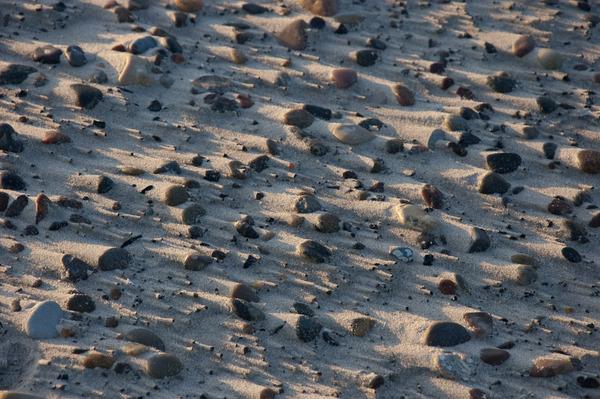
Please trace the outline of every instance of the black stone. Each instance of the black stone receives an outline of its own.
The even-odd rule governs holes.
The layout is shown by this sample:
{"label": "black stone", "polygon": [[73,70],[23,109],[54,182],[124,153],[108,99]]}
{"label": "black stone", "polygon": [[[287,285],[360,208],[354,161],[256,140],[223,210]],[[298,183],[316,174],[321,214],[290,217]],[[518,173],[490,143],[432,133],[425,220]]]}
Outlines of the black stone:
{"label": "black stone", "polygon": [[70,65],[74,67],[81,67],[87,63],[87,59],[84,51],[79,46],[73,45],[66,48],[65,56]]}
{"label": "black stone", "polygon": [[488,155],[486,159],[489,168],[494,172],[502,174],[507,173],[513,172],[518,169],[521,164],[521,158],[518,154],[514,153],[493,153]]}
{"label": "black stone", "polygon": [[29,66],[17,64],[10,64],[0,69],[0,85],[13,84],[19,84],[26,80],[29,75],[37,71],[37,69]]}
{"label": "black stone", "polygon": [[501,93],[511,93],[516,86],[516,81],[508,76],[496,76],[489,76],[487,79],[487,83],[490,88],[496,92]]}
{"label": "black stone", "polygon": [[374,65],[378,58],[378,54],[377,51],[366,49],[362,50],[360,50],[355,53],[355,59],[357,64],[365,67]]}
{"label": "black stone", "polygon": [[50,45],[45,45],[47,46],[42,46],[37,48],[32,52],[31,56],[34,61],[39,62],[45,64],[56,64],[60,63],[60,58],[62,54],[61,50],[55,47]]}
{"label": "black stone", "polygon": [[541,112],[547,114],[551,113],[557,109],[558,107],[557,103],[554,100],[547,96],[539,96],[536,101],[539,107]]}
{"label": "black stone", "polygon": [[551,142],[547,142],[543,144],[543,148],[544,156],[548,159],[554,159],[555,154],[558,146],[555,143]]}
{"label": "black stone", "polygon": [[19,195],[13,202],[9,204],[5,211],[5,217],[15,217],[20,215],[29,202],[27,195]]}
{"label": "black stone", "polygon": [[582,261],[582,258],[580,254],[574,248],[570,247],[563,247],[561,251],[562,254],[565,259],[572,263],[578,263]]}
{"label": "black stone", "polygon": [[26,185],[22,178],[15,173],[6,171],[0,175],[0,188],[12,190],[17,191],[22,191],[26,189]]}
{"label": "black stone", "polygon": [[306,342],[310,342],[314,340],[318,337],[321,330],[322,326],[319,322],[312,318],[304,315],[300,315],[298,319],[295,327],[296,331],[296,335],[301,341]]}
{"label": "black stone", "polygon": [[74,91],[77,106],[87,109],[93,109],[97,105],[99,101],[103,99],[103,95],[101,91],[93,86],[82,84],[72,84],[70,88]]}
{"label": "black stone", "polygon": [[63,279],[73,282],[76,282],[80,280],[86,280],[88,276],[89,265],[80,259],[71,255],[67,254],[62,257],[62,268],[63,266],[62,275]]}
{"label": "black stone", "polygon": [[490,248],[491,243],[490,239],[486,231],[477,227],[473,227],[470,232],[471,241],[468,252],[470,253],[479,252],[483,252]]}
{"label": "black stone", "polygon": [[452,322],[435,322],[428,329],[425,336],[425,343],[427,346],[444,347],[452,347],[469,341],[471,337],[469,333],[462,325]]}
{"label": "black stone", "polygon": [[67,309],[72,311],[79,312],[84,312],[88,313],[95,310],[95,303],[93,299],[89,296],[85,294],[75,294],[68,299],[67,305]]}
{"label": "black stone", "polygon": [[246,3],[242,5],[242,9],[248,13],[249,14],[255,15],[262,14],[269,11],[266,7],[253,3]]}
{"label": "black stone", "polygon": [[309,104],[305,104],[302,108],[311,114],[315,117],[325,120],[330,120],[332,116],[332,112],[330,109],[315,105]]}

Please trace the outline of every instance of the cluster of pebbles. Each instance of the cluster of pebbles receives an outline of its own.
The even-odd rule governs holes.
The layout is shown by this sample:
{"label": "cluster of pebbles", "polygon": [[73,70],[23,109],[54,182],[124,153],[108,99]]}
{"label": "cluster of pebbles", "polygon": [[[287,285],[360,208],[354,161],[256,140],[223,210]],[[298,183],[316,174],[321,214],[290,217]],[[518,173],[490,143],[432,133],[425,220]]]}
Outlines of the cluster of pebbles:
{"label": "cluster of pebbles", "polygon": [[600,110],[595,104],[600,86],[600,8],[591,1],[414,1],[289,0],[275,1],[157,0],[53,1],[5,3],[0,10],[0,230],[0,398],[143,397],[390,397],[414,398],[600,397],[600,349],[598,345],[600,201]]}

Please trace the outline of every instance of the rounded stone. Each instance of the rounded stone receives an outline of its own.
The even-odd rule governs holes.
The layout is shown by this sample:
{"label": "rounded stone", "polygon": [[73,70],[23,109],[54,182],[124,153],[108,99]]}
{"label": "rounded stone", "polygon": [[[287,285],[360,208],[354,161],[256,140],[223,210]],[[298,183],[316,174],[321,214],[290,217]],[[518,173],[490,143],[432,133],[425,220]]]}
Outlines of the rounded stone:
{"label": "rounded stone", "polygon": [[398,103],[402,106],[411,106],[416,103],[415,96],[412,90],[405,86],[401,84],[395,84],[392,89],[396,99]]}
{"label": "rounded stone", "polygon": [[375,134],[372,132],[358,125],[350,124],[336,124],[332,130],[332,135],[339,141],[345,144],[352,145],[357,145],[365,143],[370,141],[375,138]]}
{"label": "rounded stone", "polygon": [[206,215],[206,211],[203,207],[198,204],[192,204],[185,207],[181,214],[181,222],[187,225],[192,225],[198,223],[202,217]]}
{"label": "rounded stone", "polygon": [[483,194],[502,194],[506,193],[509,189],[511,185],[499,174],[494,172],[488,172],[480,178],[478,186],[478,191]]}
{"label": "rounded stone", "polygon": [[294,208],[296,212],[304,214],[308,213],[312,213],[321,210],[321,205],[316,197],[312,195],[303,195],[298,198],[294,204]]}
{"label": "rounded stone", "polygon": [[57,303],[53,301],[44,301],[34,306],[30,312],[25,325],[25,331],[28,336],[35,339],[44,339],[55,338],[58,334],[57,327],[63,316],[63,311]]}
{"label": "rounded stone", "polygon": [[241,299],[247,302],[259,302],[260,298],[253,289],[249,286],[245,284],[241,283],[237,283],[232,289],[230,294],[231,298]]}
{"label": "rounded stone", "polygon": [[86,368],[92,369],[97,368],[110,369],[115,362],[115,358],[111,355],[98,352],[93,352],[86,355],[82,361],[82,365]]}
{"label": "rounded stone", "polygon": [[137,343],[163,351],[165,350],[165,345],[162,339],[157,335],[151,331],[147,329],[143,328],[135,328],[131,330],[124,334],[123,338],[128,341]]}
{"label": "rounded stone", "polygon": [[306,240],[299,244],[296,249],[297,254],[304,257],[317,263],[323,263],[331,256],[331,252],[328,248],[317,242],[312,240]]}
{"label": "rounded stone", "polygon": [[421,190],[421,194],[423,198],[425,203],[429,208],[440,209],[443,207],[443,195],[441,191],[434,186],[430,184],[425,184]]}
{"label": "rounded stone", "polygon": [[585,149],[587,150],[582,150],[577,153],[577,157],[578,165],[580,170],[586,173],[592,174],[596,174],[600,173],[600,151]]}
{"label": "rounded stone", "polygon": [[526,35],[522,35],[514,42],[512,48],[514,56],[515,55],[518,57],[523,57],[531,52],[535,47],[535,43],[534,39]]}
{"label": "rounded stone", "polygon": [[337,89],[344,89],[348,88],[357,82],[357,74],[354,70],[347,68],[338,68],[331,71],[331,75],[330,77]]}
{"label": "rounded stone", "polygon": [[81,294],[75,294],[68,299],[67,304],[67,309],[71,311],[80,312],[86,312],[88,313],[94,311],[96,306],[94,301],[89,295]]}
{"label": "rounded stone", "polygon": [[132,259],[128,251],[122,248],[115,247],[107,249],[99,258],[98,261],[98,269],[104,271],[108,271],[118,269],[124,269],[128,266]]}
{"label": "rounded stone", "polygon": [[192,271],[200,271],[204,269],[214,261],[210,256],[199,254],[190,254],[185,258],[183,263],[184,269]]}
{"label": "rounded stone", "polygon": [[483,348],[480,352],[480,358],[484,363],[495,366],[501,365],[503,363],[510,357],[510,353],[506,350],[495,348]]}
{"label": "rounded stone", "polygon": [[183,369],[183,364],[176,356],[166,353],[161,353],[151,356],[148,360],[146,366],[146,373],[151,377],[157,379],[174,376],[180,373]]}
{"label": "rounded stone", "polygon": [[514,153],[493,153],[486,156],[486,161],[489,168],[494,172],[502,174],[506,173],[510,173],[516,171],[521,164],[521,158],[518,154]]}
{"label": "rounded stone", "polygon": [[537,55],[537,59],[541,66],[549,70],[557,70],[561,68],[563,64],[563,56],[558,52],[552,49],[543,48],[538,51]]}
{"label": "rounded stone", "polygon": [[295,109],[287,112],[284,116],[284,123],[287,125],[295,126],[301,129],[309,127],[314,121],[314,116],[310,113],[304,109]]}
{"label": "rounded stone", "polygon": [[578,263],[582,261],[582,258],[578,251],[571,247],[563,247],[561,251],[562,254],[565,259],[572,263]]}
{"label": "rounded stone", "polygon": [[462,325],[452,322],[434,322],[427,330],[424,337],[425,344],[428,346],[443,347],[449,347],[458,345],[469,341],[471,337],[469,333]]}
{"label": "rounded stone", "polygon": [[316,221],[314,225],[316,230],[323,233],[333,233],[339,231],[340,227],[340,219],[336,215],[329,213],[322,213],[317,216]]}
{"label": "rounded stone", "polygon": [[69,64],[74,67],[81,67],[87,63],[87,59],[85,53],[81,47],[74,45],[67,47],[65,55]]}

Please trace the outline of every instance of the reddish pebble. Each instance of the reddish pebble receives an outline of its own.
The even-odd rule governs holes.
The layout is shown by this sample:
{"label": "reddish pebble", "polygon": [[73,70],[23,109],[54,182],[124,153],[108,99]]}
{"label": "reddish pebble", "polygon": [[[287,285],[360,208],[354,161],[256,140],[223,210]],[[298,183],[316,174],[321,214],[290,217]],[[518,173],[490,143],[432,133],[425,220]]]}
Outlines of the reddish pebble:
{"label": "reddish pebble", "polygon": [[456,292],[456,283],[453,281],[449,279],[442,279],[438,284],[438,288],[441,293],[445,295],[454,295]]}
{"label": "reddish pebble", "polygon": [[335,85],[339,89],[344,89],[348,88],[354,84],[357,80],[357,74],[354,70],[347,68],[340,68],[332,70],[331,75],[331,79]]}
{"label": "reddish pebble", "polygon": [[67,143],[71,142],[71,140],[69,136],[63,133],[56,131],[46,131],[42,140],[43,145],[44,144],[56,144]]}
{"label": "reddish pebble", "polygon": [[393,86],[393,91],[399,104],[403,106],[411,106],[415,104],[415,96],[413,92],[405,86],[401,84],[397,84]]}

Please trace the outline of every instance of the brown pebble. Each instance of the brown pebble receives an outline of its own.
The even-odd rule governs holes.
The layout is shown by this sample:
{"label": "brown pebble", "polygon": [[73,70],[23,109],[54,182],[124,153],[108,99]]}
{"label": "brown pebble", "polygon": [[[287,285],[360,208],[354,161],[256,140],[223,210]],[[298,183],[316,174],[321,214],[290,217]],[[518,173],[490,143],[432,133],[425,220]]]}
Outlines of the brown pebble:
{"label": "brown pebble", "polygon": [[449,279],[441,279],[438,284],[438,288],[441,293],[445,295],[455,295],[456,293],[456,288],[457,286],[455,282]]}
{"label": "brown pebble", "polygon": [[49,210],[50,200],[45,194],[41,193],[36,197],[35,204],[35,223],[37,224],[44,219],[47,215]]}
{"label": "brown pebble", "polygon": [[531,37],[526,35],[521,35],[513,44],[513,54],[519,57],[523,57],[531,52],[535,47],[535,41]]}
{"label": "brown pebble", "polygon": [[82,363],[85,368],[91,368],[89,369],[97,368],[110,369],[115,361],[114,356],[98,352],[93,352],[88,354],[84,358]]}
{"label": "brown pebble", "polygon": [[393,86],[393,91],[395,95],[396,99],[401,106],[411,106],[415,104],[415,96],[413,92],[408,88],[401,84],[397,84]]}
{"label": "brown pebble", "polygon": [[441,209],[443,206],[443,195],[441,191],[434,186],[429,184],[427,184],[422,187],[421,193],[426,205],[431,208],[437,209]]}
{"label": "brown pebble", "polygon": [[338,68],[331,71],[331,79],[334,83],[337,89],[344,89],[348,88],[354,84],[357,80],[357,74],[354,70],[347,68]]}

